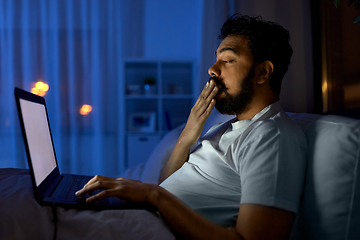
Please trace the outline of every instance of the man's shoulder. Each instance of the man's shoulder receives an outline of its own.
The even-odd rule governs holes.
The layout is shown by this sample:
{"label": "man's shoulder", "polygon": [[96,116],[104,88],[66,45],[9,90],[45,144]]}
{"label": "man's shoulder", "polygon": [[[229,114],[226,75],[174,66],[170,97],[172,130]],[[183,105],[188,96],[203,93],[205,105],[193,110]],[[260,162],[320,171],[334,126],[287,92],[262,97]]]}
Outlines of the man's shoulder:
{"label": "man's shoulder", "polygon": [[265,120],[261,123],[259,125],[257,130],[261,132],[265,131],[272,134],[276,132],[278,137],[284,141],[294,141],[294,140],[300,145],[306,146],[307,144],[305,135],[301,127],[288,116],[285,111],[281,111],[273,117]]}
{"label": "man's shoulder", "polygon": [[306,139],[304,134],[300,126],[295,122],[282,110],[275,115],[269,118],[259,121],[255,124],[251,130],[251,134],[256,135],[272,135],[273,137],[277,137],[285,140],[290,138],[293,139],[298,139],[299,143],[303,143],[306,144]]}

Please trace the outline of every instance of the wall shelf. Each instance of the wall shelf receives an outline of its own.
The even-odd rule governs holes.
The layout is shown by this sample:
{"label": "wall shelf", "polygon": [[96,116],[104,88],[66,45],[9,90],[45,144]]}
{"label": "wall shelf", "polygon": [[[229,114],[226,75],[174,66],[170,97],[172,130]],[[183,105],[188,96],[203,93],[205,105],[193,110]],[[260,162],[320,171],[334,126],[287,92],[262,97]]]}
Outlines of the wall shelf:
{"label": "wall shelf", "polygon": [[[131,167],[143,161],[146,161],[153,149],[165,134],[186,121],[195,100],[195,66],[194,61],[131,59],[124,61],[123,66],[124,78],[123,82],[124,96],[124,120],[125,124],[124,128],[126,149],[126,167]],[[148,83],[153,83],[148,86],[144,86]]]}

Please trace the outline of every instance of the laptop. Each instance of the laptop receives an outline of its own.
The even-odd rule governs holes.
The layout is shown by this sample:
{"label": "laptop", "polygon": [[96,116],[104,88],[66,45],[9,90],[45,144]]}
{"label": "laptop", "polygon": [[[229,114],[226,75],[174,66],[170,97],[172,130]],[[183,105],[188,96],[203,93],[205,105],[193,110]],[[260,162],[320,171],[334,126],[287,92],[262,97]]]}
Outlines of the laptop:
{"label": "laptop", "polygon": [[[54,147],[46,105],[44,98],[15,87],[15,96],[20,123],[23,135],[29,168],[32,180],[33,187],[36,200],[42,205],[49,205],[70,208],[98,210],[109,209],[143,208],[143,206],[127,202],[114,197],[102,200],[92,203],[86,203],[86,197],[76,197],[75,192],[83,187],[93,176],[88,176],[69,174],[60,174]],[[91,193],[95,194],[101,190]]]}

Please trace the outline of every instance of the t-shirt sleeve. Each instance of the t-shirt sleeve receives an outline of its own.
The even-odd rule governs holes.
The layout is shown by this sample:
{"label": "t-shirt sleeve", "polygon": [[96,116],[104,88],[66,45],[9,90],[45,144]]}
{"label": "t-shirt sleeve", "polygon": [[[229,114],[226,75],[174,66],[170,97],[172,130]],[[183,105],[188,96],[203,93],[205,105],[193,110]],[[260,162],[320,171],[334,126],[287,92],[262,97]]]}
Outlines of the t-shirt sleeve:
{"label": "t-shirt sleeve", "polygon": [[287,210],[295,213],[298,211],[304,182],[306,162],[306,147],[301,137],[296,136],[297,132],[282,131],[275,125],[266,125],[256,128],[257,133],[254,133],[255,138],[248,137],[240,151],[239,164],[239,173],[241,181],[241,204],[245,203],[256,204],[275,207]]}

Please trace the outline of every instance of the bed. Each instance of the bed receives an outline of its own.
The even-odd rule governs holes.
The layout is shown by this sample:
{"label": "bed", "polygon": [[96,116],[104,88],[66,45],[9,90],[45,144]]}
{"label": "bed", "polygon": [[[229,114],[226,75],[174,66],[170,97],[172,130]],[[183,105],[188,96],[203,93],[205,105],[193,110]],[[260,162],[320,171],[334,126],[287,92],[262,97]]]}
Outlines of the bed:
{"label": "bed", "polygon": [[[302,127],[307,138],[309,146],[309,154],[306,179],[300,210],[292,235],[292,240],[331,239],[360,240],[360,120],[336,116],[329,116],[301,113],[297,114],[289,113],[290,117]],[[157,214],[144,210],[109,210],[96,212],[87,210],[68,210],[57,207],[55,213],[51,207],[42,207],[34,200],[29,173],[27,169],[0,169],[0,239],[54,239],[58,239],[175,239],[169,228]],[[153,151],[147,162],[125,171],[122,176],[150,183],[156,183],[161,169],[164,165],[184,125],[182,125],[167,134]],[[209,118],[205,130],[215,123],[227,120],[222,115]],[[56,225],[53,220],[54,215],[58,216]]]}
{"label": "bed", "polygon": [[[56,239],[142,239],[175,239],[171,232],[164,222],[156,214],[146,210],[113,210],[99,211],[81,210],[56,208],[56,214],[53,213],[53,208],[46,206],[42,207],[36,201],[34,197],[29,173],[27,169],[0,169],[0,206],[1,211],[0,224],[0,239],[32,239],[43,240],[55,239],[55,230],[56,232]],[[54,215],[57,216],[56,229],[53,219]]]}

